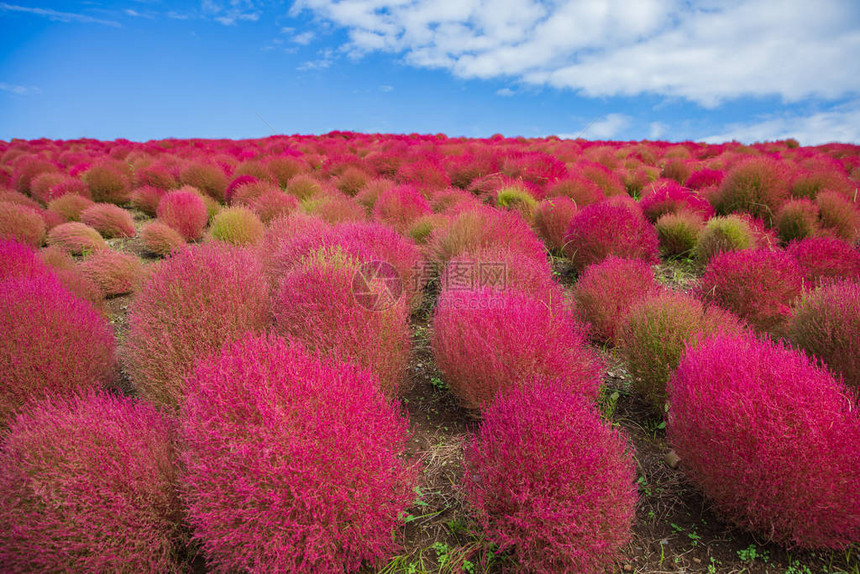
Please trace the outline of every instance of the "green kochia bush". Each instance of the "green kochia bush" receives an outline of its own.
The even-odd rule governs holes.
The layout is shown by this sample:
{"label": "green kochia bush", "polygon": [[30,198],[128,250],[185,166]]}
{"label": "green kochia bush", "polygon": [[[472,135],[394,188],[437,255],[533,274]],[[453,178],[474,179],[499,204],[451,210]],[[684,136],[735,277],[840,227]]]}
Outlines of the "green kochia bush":
{"label": "green kochia bush", "polygon": [[88,394],[82,397],[52,398],[29,406],[11,425],[0,455],[0,561],[7,572],[186,572],[184,557],[183,513],[179,493],[175,458],[176,426],[148,404],[105,394]]}
{"label": "green kochia bush", "polygon": [[763,537],[793,547],[839,549],[860,541],[860,416],[854,399],[830,373],[800,352],[771,341],[750,336],[719,336],[703,342],[684,356],[670,383],[667,435],[679,456],[686,473],[726,519]]}
{"label": "green kochia bush", "polygon": [[463,483],[467,501],[473,506],[488,539],[504,550],[513,550],[514,558],[526,572],[573,572],[587,574],[601,574],[611,566],[621,547],[630,539],[636,504],[635,467],[625,436],[601,420],[598,413],[585,397],[573,395],[558,387],[537,382],[514,389],[498,397],[484,412],[480,430],[466,446]]}
{"label": "green kochia bush", "polygon": [[379,565],[397,550],[392,534],[413,499],[418,467],[402,457],[408,438],[408,423],[395,402],[387,402],[378,389],[378,382],[369,371],[333,358],[320,358],[294,342],[274,336],[247,336],[225,346],[220,353],[199,363],[187,382],[187,397],[182,409],[183,479],[190,521],[213,570],[227,572],[354,572],[364,565]]}

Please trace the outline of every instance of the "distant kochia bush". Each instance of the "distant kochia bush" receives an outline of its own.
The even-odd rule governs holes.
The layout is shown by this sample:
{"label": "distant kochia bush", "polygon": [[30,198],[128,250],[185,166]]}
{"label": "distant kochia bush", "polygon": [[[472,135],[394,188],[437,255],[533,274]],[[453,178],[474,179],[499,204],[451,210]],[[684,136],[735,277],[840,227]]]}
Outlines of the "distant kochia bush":
{"label": "distant kochia bush", "polygon": [[578,270],[582,270],[588,265],[598,263],[610,255],[618,257],[641,259],[649,263],[658,263],[658,238],[654,228],[641,213],[635,205],[631,207],[618,203],[613,203],[605,200],[588,206],[577,213],[571,221],[565,241],[565,251],[570,257],[574,267]]}
{"label": "distant kochia bush", "polygon": [[433,321],[432,347],[437,363],[452,391],[467,408],[485,408],[498,393],[512,389],[535,377],[544,377],[560,387],[593,399],[597,397],[603,366],[596,354],[585,346],[583,327],[576,323],[569,311],[546,304],[516,290],[498,292],[487,287],[471,290],[446,290],[440,295]]}
{"label": "distant kochia bush", "polygon": [[190,190],[181,189],[167,193],[160,201],[157,208],[158,219],[179,232],[186,241],[195,241],[201,238],[209,218],[206,206],[201,196]]}
{"label": "distant kochia bush", "polygon": [[182,572],[183,568],[183,514],[179,496],[174,447],[176,439],[176,426],[147,404],[105,394],[89,394],[81,398],[52,398],[29,408],[13,422],[0,455],[0,561],[7,572]]}
{"label": "distant kochia bush", "polygon": [[669,386],[668,438],[679,455],[686,473],[714,504],[716,510],[732,522],[773,541],[794,547],[839,549],[860,540],[860,416],[853,398],[827,371],[815,364],[803,354],[768,340],[745,337],[720,336],[704,342],[684,356]]}
{"label": "distant kochia bush", "polygon": [[515,559],[523,570],[531,572],[571,572],[594,574],[604,573],[618,556],[620,548],[630,539],[637,498],[635,466],[624,435],[603,421],[585,397],[571,395],[563,389],[538,383],[524,386],[500,396],[484,412],[480,432],[466,445],[463,483],[467,501],[474,507],[487,538],[504,550],[513,550]]}
{"label": "distant kochia bush", "polygon": [[226,342],[248,332],[261,332],[267,325],[268,287],[256,258],[245,250],[215,243],[197,247],[190,247],[170,257],[153,270],[138,291],[129,309],[129,327],[124,350],[131,381],[140,395],[159,405],[177,409],[183,393],[183,380],[190,372],[194,362],[215,352]]}
{"label": "distant kochia bush", "polygon": [[335,359],[323,359],[308,352],[299,344],[274,336],[246,337],[227,345],[217,356],[199,363],[187,382],[187,398],[183,406],[184,482],[190,521],[210,563],[217,571],[280,572],[353,572],[363,564],[380,565],[398,549],[391,535],[415,496],[412,490],[416,477],[416,466],[402,458],[408,437],[408,424],[395,402],[387,402],[377,389],[378,384],[369,371]]}

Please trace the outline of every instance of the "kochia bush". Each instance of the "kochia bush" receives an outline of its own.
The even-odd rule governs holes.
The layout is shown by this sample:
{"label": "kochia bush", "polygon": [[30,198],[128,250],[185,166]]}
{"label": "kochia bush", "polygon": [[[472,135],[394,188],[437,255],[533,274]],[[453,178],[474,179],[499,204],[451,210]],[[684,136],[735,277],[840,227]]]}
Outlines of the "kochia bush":
{"label": "kochia bush", "polygon": [[789,337],[793,344],[819,358],[836,373],[842,376],[846,384],[860,391],[860,304],[860,274],[849,280],[839,281],[827,284],[803,297],[798,304],[789,322],[788,331]]}
{"label": "kochia bush", "polygon": [[13,277],[30,278],[51,274],[53,270],[37,254],[36,250],[29,246],[16,241],[2,239],[0,243],[0,281]]}
{"label": "kochia bush", "polygon": [[364,563],[379,565],[397,550],[391,533],[400,523],[399,518],[413,500],[417,466],[402,458],[408,437],[408,423],[395,403],[384,400],[371,373],[348,363],[312,355],[299,344],[274,336],[246,337],[227,345],[216,357],[200,362],[188,380],[188,395],[183,407],[184,483],[191,524],[210,564],[218,571],[327,572],[356,571]]}
{"label": "kochia bush", "polygon": [[144,227],[140,233],[140,237],[145,251],[153,255],[164,256],[168,255],[185,247],[186,243],[185,239],[174,229],[165,224],[158,221],[153,221]]}
{"label": "kochia bush", "polygon": [[705,264],[718,254],[724,252],[745,250],[755,246],[755,236],[748,222],[744,219],[736,215],[731,215],[724,217],[715,217],[710,219],[699,234],[695,248],[695,254],[700,263]]}
{"label": "kochia bush", "polygon": [[211,238],[235,245],[253,245],[261,241],[265,226],[251,209],[241,206],[234,206],[222,210],[214,216],[210,228]]}
{"label": "kochia bush", "polygon": [[774,225],[781,240],[786,243],[793,240],[806,238],[815,234],[818,227],[818,219],[819,211],[817,205],[809,199],[796,199],[788,201],[782,205],[776,214]]}
{"label": "kochia bush", "polygon": [[106,238],[113,238],[120,237],[124,238],[133,237],[136,233],[134,222],[130,213],[126,210],[116,205],[107,203],[96,203],[84,210],[80,215],[80,221],[85,224],[93,228]]}
{"label": "kochia bush", "polygon": [[783,251],[771,251],[759,249],[727,252],[714,257],[706,268],[699,287],[701,295],[708,301],[717,304],[743,318],[759,331],[769,331],[779,334],[784,323],[791,313],[791,306],[803,290],[803,272],[794,257]]}
{"label": "kochia bush", "polygon": [[569,198],[562,196],[543,200],[537,204],[534,215],[533,222],[538,233],[550,249],[561,252],[564,246],[565,237],[571,221],[578,211],[577,204]]}
{"label": "kochia bush", "polygon": [[812,237],[790,243],[787,247],[787,252],[796,258],[803,271],[807,286],[812,287],[827,279],[854,278],[860,277],[860,251],[847,243],[831,237]]}
{"label": "kochia bush", "polygon": [[10,202],[0,202],[0,239],[13,240],[37,247],[41,246],[45,238],[46,228],[45,222],[38,212],[28,207]]}
{"label": "kochia bush", "polygon": [[565,390],[539,382],[510,390],[496,399],[483,413],[481,428],[466,446],[463,484],[467,501],[474,507],[487,538],[504,550],[512,550],[520,567],[530,572],[571,572],[594,574],[605,572],[619,556],[620,549],[630,538],[637,500],[635,466],[625,435],[601,420],[596,410],[584,397],[572,395]]}
{"label": "kochia bush", "polygon": [[131,380],[140,395],[157,404],[171,408],[178,408],[184,389],[183,380],[190,372],[194,362],[216,351],[226,342],[248,332],[259,332],[266,328],[268,316],[268,287],[256,258],[248,251],[216,243],[186,248],[167,259],[151,272],[138,291],[128,313],[129,329],[125,343],[124,354]]}
{"label": "kochia bush", "polygon": [[586,347],[582,327],[576,323],[569,311],[556,307],[548,308],[546,304],[516,290],[500,292],[486,287],[472,290],[446,290],[440,295],[433,321],[432,347],[438,365],[452,391],[466,408],[480,408],[488,406],[497,394],[519,386],[536,377],[545,377],[560,387],[593,399],[597,397],[603,366],[596,354]]}
{"label": "kochia bush", "polygon": [[747,336],[718,336],[703,342],[684,356],[669,385],[670,408],[666,433],[689,477],[713,503],[717,511],[733,523],[781,544],[808,548],[843,548],[860,539],[860,442],[860,416],[853,399],[831,374],[800,352],[771,341]]}
{"label": "kochia bush", "polygon": [[684,211],[663,214],[655,223],[655,228],[657,232],[661,254],[667,257],[680,257],[692,255],[698,242],[699,236],[705,225],[698,214]]}
{"label": "kochia bush", "polygon": [[786,166],[777,160],[763,157],[755,157],[740,163],[729,170],[722,182],[718,193],[714,198],[715,207],[718,213],[726,215],[735,211],[742,211],[770,223],[781,205],[789,197],[789,174]]}
{"label": "kochia bush", "polygon": [[433,213],[430,205],[417,188],[411,185],[402,185],[381,192],[374,203],[373,216],[377,221],[388,224],[401,233],[405,232],[414,220],[421,216]]}
{"label": "kochia bush", "polygon": [[160,201],[157,208],[158,219],[179,232],[186,241],[195,241],[201,238],[208,222],[209,216],[206,205],[200,195],[190,190],[181,189],[167,193]]}
{"label": "kochia bush", "polygon": [[565,240],[565,252],[570,256],[574,269],[581,270],[592,264],[598,263],[610,256],[641,259],[648,263],[658,264],[658,238],[654,228],[641,213],[625,205],[605,200],[585,207],[572,218]]}
{"label": "kochia bush", "polygon": [[52,397],[25,410],[11,426],[0,455],[0,561],[8,571],[129,572],[182,572],[188,567],[183,558],[183,513],[179,496],[174,447],[176,440],[176,426],[147,404],[105,394],[92,394],[68,399]]}
{"label": "kochia bush", "polygon": [[66,221],[80,221],[81,213],[91,206],[96,205],[90,199],[76,194],[65,194],[50,201],[47,206],[47,210],[57,214]]}
{"label": "kochia bush", "polygon": [[7,425],[11,415],[27,402],[48,395],[64,395],[113,383],[115,362],[113,334],[107,322],[91,304],[73,295],[54,277],[48,274],[29,278],[24,277],[10,278],[0,282],[0,359],[0,427]]}
{"label": "kochia bush", "polygon": [[107,244],[98,231],[80,222],[68,222],[55,227],[47,234],[47,244],[50,246],[56,246],[73,255],[78,255],[108,248]]}
{"label": "kochia bush", "polygon": [[816,199],[821,223],[827,230],[837,237],[849,242],[853,242],[860,238],[860,208],[837,192],[826,190],[819,193]]}
{"label": "kochia bush", "polygon": [[82,273],[96,284],[106,296],[113,296],[125,294],[135,291],[143,275],[144,271],[141,261],[135,256],[117,251],[107,249],[98,251],[88,256],[80,263],[79,267]]}
{"label": "kochia bush", "polygon": [[227,177],[223,169],[219,166],[214,164],[202,162],[190,162],[180,171],[180,179],[183,184],[192,186],[200,190],[216,201],[221,202],[225,201],[225,193],[228,183]]}

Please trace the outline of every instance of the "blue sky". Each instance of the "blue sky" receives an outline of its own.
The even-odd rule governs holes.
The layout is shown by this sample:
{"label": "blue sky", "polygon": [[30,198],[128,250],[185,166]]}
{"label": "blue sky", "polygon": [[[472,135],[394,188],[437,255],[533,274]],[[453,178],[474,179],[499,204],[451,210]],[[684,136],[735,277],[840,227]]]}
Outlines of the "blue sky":
{"label": "blue sky", "polygon": [[860,143],[860,3],[855,0],[702,0],[300,0],[282,3],[245,0],[170,2],[166,0],[80,1],[0,1],[0,138],[126,138],[138,141],[168,137],[210,137],[241,138],[338,130],[396,133],[445,133],[451,136],[556,136],[627,140],[647,139],[750,142],[797,137],[805,146],[832,141]]}

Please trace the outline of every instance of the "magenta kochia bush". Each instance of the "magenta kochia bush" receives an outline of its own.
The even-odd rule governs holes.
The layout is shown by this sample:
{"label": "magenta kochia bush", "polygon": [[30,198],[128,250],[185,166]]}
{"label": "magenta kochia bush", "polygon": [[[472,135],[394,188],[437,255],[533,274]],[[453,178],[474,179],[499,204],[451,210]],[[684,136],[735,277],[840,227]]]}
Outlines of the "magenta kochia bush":
{"label": "magenta kochia bush", "polygon": [[27,402],[45,395],[62,395],[106,385],[113,381],[115,363],[113,334],[107,322],[91,304],[73,295],[52,274],[28,278],[11,278],[0,282],[0,361],[0,427],[7,425],[11,414]]}
{"label": "magenta kochia bush", "polygon": [[487,538],[504,550],[513,550],[515,560],[523,570],[531,572],[574,572],[584,574],[604,573],[619,555],[620,548],[630,539],[637,498],[635,465],[624,434],[603,422],[595,409],[585,398],[541,382],[509,390],[484,411],[480,430],[466,446],[463,484],[467,501],[474,507]]}
{"label": "magenta kochia bush", "polygon": [[577,317],[589,325],[589,334],[592,339],[598,342],[616,343],[616,339],[632,306],[640,300],[660,289],[653,271],[648,263],[635,259],[624,259],[610,256],[600,263],[588,266],[579,278],[572,291]]}
{"label": "magenta kochia bush", "polygon": [[718,336],[687,352],[669,384],[668,438],[680,457],[685,471],[725,518],[768,539],[791,546],[811,548],[843,548],[860,538],[860,417],[853,398],[833,376],[802,353],[771,341],[747,336]]}
{"label": "magenta kochia bush", "polygon": [[787,252],[795,257],[802,268],[807,284],[812,287],[825,279],[860,278],[860,252],[849,244],[836,238],[828,237],[812,237],[790,243],[787,248]]}
{"label": "magenta kochia bush", "polygon": [[706,300],[717,304],[743,318],[759,331],[769,331],[779,334],[784,323],[790,314],[792,305],[803,290],[803,272],[794,257],[784,251],[771,251],[759,249],[725,252],[714,257],[706,267],[700,286],[700,293]]}
{"label": "magenta kochia bush", "polygon": [[250,331],[263,331],[267,325],[268,287],[256,258],[248,251],[215,243],[198,247],[190,247],[170,257],[152,271],[139,289],[129,310],[129,329],[124,350],[129,374],[139,394],[159,405],[177,408],[183,392],[183,380],[190,372],[194,362],[217,351],[224,343]]}
{"label": "magenta kochia bush", "polygon": [[546,377],[562,388],[585,395],[593,399],[597,397],[603,366],[596,354],[585,346],[584,328],[576,323],[569,311],[558,307],[549,307],[544,303],[516,290],[499,292],[487,287],[470,290],[444,290],[440,296],[433,320],[432,347],[437,363],[453,393],[468,409],[488,406],[496,394],[518,386],[535,377]]}
{"label": "magenta kochia bush", "polygon": [[157,208],[158,219],[179,232],[186,241],[195,241],[201,238],[209,218],[206,206],[202,198],[197,194],[189,190],[180,189],[166,194],[160,201]]}
{"label": "magenta kochia bush", "polygon": [[9,572],[184,572],[182,515],[174,448],[177,428],[148,404],[106,394],[88,394],[83,397],[63,399],[55,397],[30,407],[13,422],[0,455],[0,561]]}
{"label": "magenta kochia bush", "polygon": [[52,274],[51,268],[37,255],[37,251],[30,246],[11,240],[0,239],[0,281],[16,277],[31,278]]}
{"label": "magenta kochia bush", "polygon": [[574,267],[578,270],[584,269],[587,265],[598,263],[610,255],[619,257],[641,259],[649,263],[658,263],[658,237],[655,229],[639,211],[624,205],[607,201],[602,201],[584,208],[573,217],[566,236],[565,253],[570,256]]}
{"label": "magenta kochia bush", "polygon": [[836,373],[841,375],[846,383],[860,393],[860,329],[860,276],[853,279],[830,283],[803,297],[797,306],[789,322],[788,333],[792,343],[819,358]]}
{"label": "magenta kochia bush", "polygon": [[417,466],[402,457],[408,437],[408,423],[394,402],[387,402],[377,388],[379,383],[369,371],[336,359],[314,356],[299,344],[274,336],[246,337],[225,346],[220,354],[199,364],[187,382],[187,397],[183,407],[184,483],[191,524],[209,562],[216,571],[283,572],[353,572],[363,564],[380,565],[397,550],[392,535],[413,498]]}

